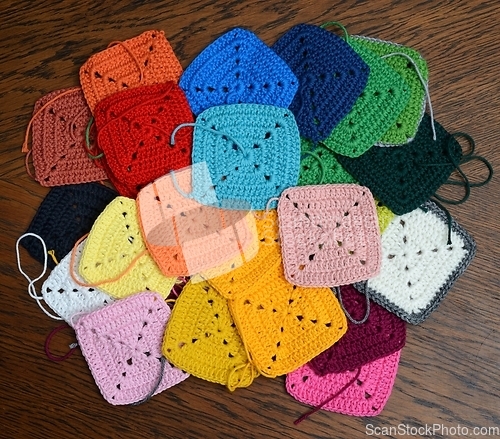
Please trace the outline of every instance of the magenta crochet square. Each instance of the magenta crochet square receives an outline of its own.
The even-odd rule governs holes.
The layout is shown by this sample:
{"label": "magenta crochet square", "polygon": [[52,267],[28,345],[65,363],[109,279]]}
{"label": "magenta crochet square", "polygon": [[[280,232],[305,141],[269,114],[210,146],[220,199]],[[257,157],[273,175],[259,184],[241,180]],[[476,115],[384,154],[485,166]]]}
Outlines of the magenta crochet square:
{"label": "magenta crochet square", "polygon": [[283,261],[286,279],[292,284],[302,286],[329,287],[350,284],[359,279],[368,279],[377,275],[380,269],[381,257],[380,235],[374,199],[368,188],[353,184],[340,184],[296,187],[289,188],[283,192],[278,204],[278,212]]}
{"label": "magenta crochet square", "polygon": [[[322,409],[354,416],[375,416],[381,413],[390,396],[396,377],[401,351],[362,366],[361,369],[336,374],[330,374],[322,377],[315,374],[308,364],[287,375],[286,382],[286,388],[288,393],[297,400],[304,403],[315,407],[320,405],[338,392],[352,381],[354,381],[341,393],[323,406]],[[359,370],[359,377],[354,380]]]}
{"label": "magenta crochet square", "polygon": [[[404,348],[406,340],[406,323],[397,316],[374,302],[370,302],[369,315],[365,323],[356,324],[348,320],[348,328],[346,334],[331,347],[313,359],[309,364],[316,374],[323,376],[332,373],[338,373],[356,369],[361,366],[389,355]],[[340,287],[343,305],[347,312],[357,321],[363,320],[366,310],[366,298],[351,285]]]}
{"label": "magenta crochet square", "polygon": [[[145,292],[130,296],[78,319],[74,326],[79,345],[95,380],[104,398],[113,405],[133,404],[144,401],[151,393],[156,394],[186,379],[189,375],[171,365],[162,358],[162,340],[170,314],[170,309],[158,293]],[[160,380],[163,369],[163,376]]]}

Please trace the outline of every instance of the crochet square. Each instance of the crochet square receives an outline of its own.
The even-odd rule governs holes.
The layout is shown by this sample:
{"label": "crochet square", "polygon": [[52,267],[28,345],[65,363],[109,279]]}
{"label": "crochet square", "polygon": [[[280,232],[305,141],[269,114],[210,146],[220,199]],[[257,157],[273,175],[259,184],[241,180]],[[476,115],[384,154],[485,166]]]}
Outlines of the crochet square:
{"label": "crochet square", "polygon": [[41,292],[46,303],[61,317],[71,326],[73,326],[72,317],[78,314],[89,313],[101,308],[111,303],[115,300],[98,288],[80,286],[71,278],[71,271],[80,282],[84,282],[77,272],[77,267],[81,258],[82,251],[85,241],[84,241],[77,246],[75,253],[73,268],[70,264],[72,256],[72,252],[66,255],[52,271],[42,286]]}
{"label": "crochet square", "polygon": [[276,263],[281,264],[281,252],[279,241],[278,220],[276,210],[272,209],[265,213],[259,212],[255,222],[257,232],[258,246],[256,254],[252,259],[246,261],[242,266],[236,267],[231,271],[225,274],[215,277],[203,275],[214,288],[224,297],[228,299],[233,299],[238,296],[243,295],[256,283],[260,276],[273,267]]}
{"label": "crochet square", "polygon": [[191,183],[193,174],[203,178],[210,178],[206,163],[192,165],[193,169],[189,168],[161,177],[140,191],[137,201],[142,233],[149,251],[162,271],[167,276],[193,275],[202,272],[206,275],[210,272],[212,276],[229,271],[255,255],[257,247],[257,235],[254,218],[250,210],[228,210],[217,207],[215,191],[207,189],[208,193],[201,197],[203,201],[210,201],[209,205],[200,204],[196,199],[196,195],[191,194]]}
{"label": "crochet square", "polygon": [[122,405],[143,402],[155,388],[155,395],[185,380],[190,375],[174,367],[162,359],[161,346],[167,322],[171,311],[160,295],[152,292],[144,292],[116,302],[106,307],[81,317],[74,326],[79,345],[100,391],[108,403],[115,405]]}
{"label": "crochet square", "polygon": [[335,127],[349,112],[367,84],[370,68],[361,58],[343,39],[332,33],[314,25],[300,24],[292,28],[281,37],[271,48],[287,63],[299,80],[299,88],[289,108],[296,117],[301,136],[316,142],[323,140],[328,137]]}
{"label": "crochet square", "polygon": [[350,36],[351,41],[374,52],[380,57],[393,54],[403,54],[403,56],[391,56],[383,59],[387,64],[402,77],[409,86],[410,90],[410,97],[404,109],[399,115],[395,122],[376,144],[383,146],[392,146],[405,144],[411,142],[416,134],[420,123],[425,113],[426,99],[425,89],[414,66],[404,55],[410,57],[414,61],[427,87],[429,74],[427,63],[420,53],[412,48],[395,43],[378,39],[361,36]]}
{"label": "crochet square", "polygon": [[85,147],[85,132],[91,116],[91,112],[86,103],[81,88],[73,88],[54,91],[44,96],[35,103],[33,114],[32,137],[32,154],[36,180],[43,186],[49,187],[70,184],[76,184],[104,180],[108,178],[105,172],[97,167],[88,156]]}
{"label": "crochet square", "polygon": [[176,281],[176,277],[165,277],[147,251],[145,244],[142,238],[136,204],[134,200],[123,197],[117,197],[105,209],[95,222],[85,244],[79,266],[79,275],[92,285],[97,286],[111,296],[117,298],[123,298],[142,291],[156,291],[163,297],[167,297]]}
{"label": "crochet square", "polygon": [[103,160],[110,172],[109,177],[121,195],[134,198],[142,187],[170,171],[182,168],[191,164],[191,151],[192,141],[191,128],[176,136],[175,145],[171,143],[171,134],[180,123],[193,123],[193,117],[183,91],[173,82],[162,84],[139,87],[115,94],[98,103],[95,110],[95,118],[98,134],[98,144],[104,155]]}
{"label": "crochet square", "polygon": [[[293,113],[286,109],[272,106],[253,104],[236,104],[209,108],[198,116],[194,132],[193,151],[192,159],[194,163],[206,162],[213,182],[218,200],[241,200],[249,204],[252,209],[265,209],[268,199],[278,196],[285,189],[296,184],[298,180],[300,161],[300,137]],[[194,176],[193,185],[195,189],[199,183]],[[280,156],[284,160],[276,160]]]}
{"label": "crochet square", "polygon": [[[354,284],[358,290],[368,294],[373,300],[411,324],[420,324],[434,311],[450,290],[455,282],[467,268],[475,255],[476,245],[472,237],[454,219],[448,220],[446,214],[432,202],[426,202],[422,209],[417,209],[407,214],[394,218],[382,236],[382,262],[380,274],[367,282]],[[448,228],[451,224],[451,244],[447,245]]]}
{"label": "crochet square", "polygon": [[321,353],[332,345],[344,335],[347,329],[346,318],[331,290],[327,288],[304,288],[288,283],[284,276],[282,264],[279,259],[263,273],[258,273],[253,284],[245,292],[234,297],[229,303],[230,310],[239,333],[250,355],[252,362],[262,375],[269,377],[275,377],[295,370]]}
{"label": "crochet square", "polygon": [[370,72],[366,86],[350,111],[338,124],[331,133],[323,142],[329,149],[340,154],[351,157],[357,157],[363,154],[375,144],[389,129],[395,122],[408,103],[411,92],[410,87],[400,75],[395,71],[375,53],[359,44],[357,40],[349,40],[349,44],[370,68]]}
{"label": "crochet square", "polygon": [[163,352],[166,358],[177,367],[199,378],[224,385],[233,390],[238,387],[246,387],[250,385],[258,373],[250,362],[247,355],[230,313],[227,300],[205,282],[194,283],[190,281],[184,288],[182,293],[176,301],[165,335],[163,345]]}
{"label": "crochet square", "polygon": [[[346,390],[324,405],[321,409],[353,416],[375,416],[381,413],[390,396],[396,377],[401,351],[362,366],[358,377]],[[357,371],[351,371],[323,376],[317,376],[308,364],[286,376],[286,390],[294,398],[299,401],[312,406],[318,406],[339,391],[355,378]]]}
{"label": "crochet square", "polygon": [[[331,347],[313,359],[309,364],[316,374],[322,376],[332,373],[338,373],[355,370],[359,367],[399,351],[404,347],[406,340],[406,323],[394,314],[387,311],[378,304],[371,302],[367,321],[361,324],[355,324],[348,319],[347,323],[348,327],[346,334]],[[348,285],[340,287],[344,307],[354,320],[361,321],[366,311],[366,298],[352,286]]]}
{"label": "crochet square", "polygon": [[253,33],[241,28],[236,28],[221,36],[203,50],[192,62],[180,78],[179,85],[185,92],[193,112],[197,115],[210,107],[226,104],[251,103],[288,107],[292,101],[298,87],[298,80],[285,62]]}
{"label": "crochet square", "polygon": [[[52,188],[42,202],[26,232],[39,235],[45,242],[48,250],[54,250],[55,257],[59,260],[69,253],[77,240],[90,231],[95,220],[105,208],[117,195],[114,191],[103,185],[96,183],[85,183],[87,184],[60,186]],[[43,264],[45,256],[38,240],[29,236],[22,240],[21,244],[33,258]],[[49,257],[48,262],[49,268],[54,268],[56,263]]]}
{"label": "crochet square", "polygon": [[175,55],[172,48],[167,40],[163,31],[151,30],[143,33],[138,36],[122,42],[118,41],[110,44],[108,48],[91,56],[80,68],[80,81],[85,97],[92,112],[98,102],[115,93],[140,86],[164,83],[168,81],[178,82],[179,78],[182,73],[182,67]]}
{"label": "crochet square", "polygon": [[279,228],[285,276],[288,281],[300,286],[335,286],[349,284],[358,280],[365,280],[378,274],[381,260],[379,227],[374,200],[368,188],[357,185],[322,185],[290,188],[283,192],[278,205]]}
{"label": "crochet square", "polygon": [[373,147],[360,157],[353,158],[337,155],[338,162],[362,184],[370,189],[373,195],[397,215],[402,215],[415,209],[428,200],[448,178],[455,168],[454,162],[459,163],[462,156],[462,150],[460,145],[439,123],[435,122],[436,136],[436,141],[433,140],[430,117],[425,114],[416,136],[412,142],[396,148]]}

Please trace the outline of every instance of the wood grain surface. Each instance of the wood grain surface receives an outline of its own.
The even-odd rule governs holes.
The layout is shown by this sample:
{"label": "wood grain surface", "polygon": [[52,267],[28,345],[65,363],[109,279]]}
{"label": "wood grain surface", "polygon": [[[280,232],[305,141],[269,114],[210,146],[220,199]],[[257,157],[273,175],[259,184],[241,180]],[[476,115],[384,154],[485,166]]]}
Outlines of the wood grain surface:
{"label": "wood grain surface", "polygon": [[[450,206],[450,212],[475,238],[479,250],[473,262],[438,309],[422,326],[408,326],[408,335],[393,393],[384,411],[377,418],[358,418],[322,411],[295,427],[292,422],[308,409],[285,393],[283,376],[274,380],[259,377],[250,388],[230,392],[225,388],[193,377],[137,407],[112,407],[101,396],[80,351],[64,363],[49,362],[42,349],[46,336],[58,323],[45,316],[27,293],[27,283],[16,268],[15,241],[26,229],[47,190],[26,176],[21,144],[35,101],[50,91],[77,85],[79,67],[90,55],[104,49],[110,41],[128,39],[150,29],[164,30],[184,69],[204,47],[230,28],[240,26],[250,29],[269,45],[296,23],[320,24],[331,19],[343,22],[350,32],[393,41],[417,48],[427,60],[430,71],[430,89],[435,117],[449,131],[465,131],[475,138],[478,153],[486,156],[497,170],[500,163],[500,48],[500,4],[496,1],[359,0],[218,1],[208,0],[162,1],[128,0],[0,1],[0,116],[0,289],[0,438],[364,438],[370,425],[384,427],[403,425],[416,428],[431,424],[467,427],[472,438],[474,427],[500,427],[499,371],[500,303],[500,239],[499,226],[500,186],[498,176],[487,186],[473,190],[470,200],[461,206]],[[70,330],[57,337],[52,350],[61,354],[75,338]],[[40,271],[40,265],[23,253],[23,264],[32,277]],[[466,170],[474,179],[483,176],[482,168],[467,164]],[[446,434],[438,431],[433,437],[452,437],[453,429]]]}

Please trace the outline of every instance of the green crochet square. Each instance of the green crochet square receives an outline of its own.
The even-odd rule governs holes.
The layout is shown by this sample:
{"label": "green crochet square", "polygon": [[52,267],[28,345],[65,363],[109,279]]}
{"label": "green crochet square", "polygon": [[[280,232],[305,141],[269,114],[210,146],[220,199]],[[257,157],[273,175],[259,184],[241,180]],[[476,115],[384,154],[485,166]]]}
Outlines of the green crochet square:
{"label": "green crochet square", "polygon": [[350,39],[349,44],[370,68],[370,72],[366,87],[347,116],[339,123],[327,139],[321,142],[333,151],[339,154],[350,157],[357,157],[363,154],[384,136],[387,131],[395,122],[400,114],[406,106],[410,97],[410,87],[402,77],[397,73],[382,59],[376,54],[362,45],[358,40]]}
{"label": "green crochet square", "polygon": [[325,184],[348,183],[358,183],[340,164],[333,153],[325,147],[318,143],[315,148],[313,142],[307,139],[301,138],[301,158],[298,186]]}
{"label": "green crochet square", "polygon": [[[405,144],[413,140],[417,132],[420,123],[424,115],[426,103],[426,96],[425,89],[419,77],[414,65],[404,56],[393,56],[383,59],[386,63],[400,75],[401,75],[410,87],[411,92],[410,97],[406,106],[400,114],[395,122],[377,143],[382,146],[391,146]],[[427,64],[418,51],[408,47],[392,42],[361,36],[351,36],[351,41],[355,41],[360,45],[371,50],[381,57],[385,55],[397,53],[401,53],[411,58],[418,69],[427,86],[429,73]]]}

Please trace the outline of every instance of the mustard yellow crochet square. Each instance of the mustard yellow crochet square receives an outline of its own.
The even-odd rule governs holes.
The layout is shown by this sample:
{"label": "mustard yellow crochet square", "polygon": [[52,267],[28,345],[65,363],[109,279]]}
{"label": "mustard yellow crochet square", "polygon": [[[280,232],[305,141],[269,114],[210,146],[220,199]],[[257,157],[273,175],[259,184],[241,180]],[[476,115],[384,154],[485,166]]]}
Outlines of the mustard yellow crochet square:
{"label": "mustard yellow crochet square", "polygon": [[239,387],[248,387],[259,373],[250,362],[242,342],[229,311],[227,300],[219,294],[206,282],[193,283],[191,280],[184,288],[176,302],[165,333],[163,345],[163,355],[175,366],[201,379],[225,385],[232,391]]}
{"label": "mustard yellow crochet square", "polygon": [[274,377],[294,371],[331,346],[344,335],[347,329],[346,319],[333,292],[328,288],[307,288],[295,286],[286,281],[280,259],[268,266],[266,272],[254,273],[253,282],[248,284],[245,292],[237,295],[229,303],[230,310],[239,332],[253,363],[263,376]]}
{"label": "mustard yellow crochet square", "polygon": [[147,251],[146,247],[141,234],[135,200],[124,197],[117,197],[110,203],[96,220],[86,241],[79,266],[79,273],[87,283],[98,285],[101,290],[116,298],[123,298],[136,293],[148,290],[157,292],[163,297],[167,297],[177,278],[165,277]]}

